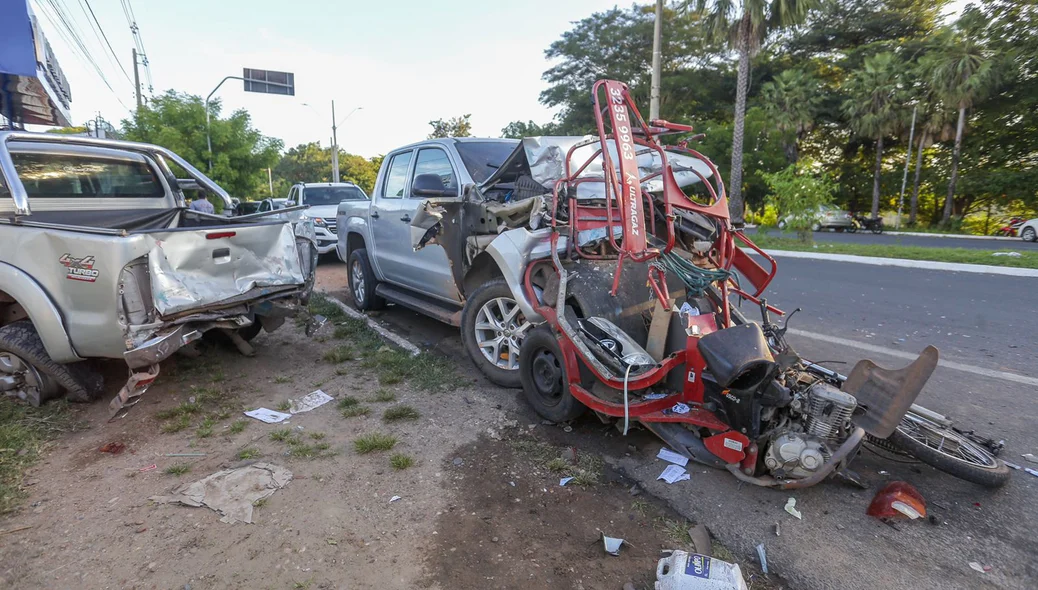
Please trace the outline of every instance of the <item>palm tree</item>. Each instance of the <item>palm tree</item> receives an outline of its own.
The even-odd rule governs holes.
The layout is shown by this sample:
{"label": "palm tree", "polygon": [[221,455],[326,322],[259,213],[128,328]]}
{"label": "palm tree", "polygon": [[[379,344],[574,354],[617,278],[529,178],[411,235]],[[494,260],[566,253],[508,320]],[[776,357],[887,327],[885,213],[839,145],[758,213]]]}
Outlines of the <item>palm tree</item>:
{"label": "palm tree", "polygon": [[765,111],[777,130],[789,139],[784,141],[784,150],[789,164],[796,164],[799,155],[798,151],[799,143],[811,129],[821,101],[821,96],[818,91],[821,83],[817,78],[799,69],[786,70],[762,87],[762,97]]}
{"label": "palm tree", "polygon": [[[731,172],[729,187],[729,207],[734,225],[743,225],[742,164],[746,105],[750,60],[760,49],[769,34],[780,29],[797,25],[805,20],[809,11],[819,5],[819,0],[695,0],[695,11],[702,16],[709,35],[717,39],[727,39],[732,49],[738,52],[738,71],[734,121]],[[685,0],[686,7],[692,4],[692,0]]]}
{"label": "palm tree", "polygon": [[973,38],[962,34],[953,36],[949,36],[939,52],[934,53],[929,63],[931,85],[946,103],[959,109],[948,189],[941,222],[946,225],[950,219],[958,176],[958,169],[961,153],[962,141],[966,124],[966,111],[977,101],[993,90],[997,83],[997,70],[994,66],[994,61],[987,49]]}
{"label": "palm tree", "polygon": [[931,145],[936,141],[944,141],[952,137],[949,127],[949,113],[944,104],[938,99],[930,94],[922,100],[920,105],[919,136],[917,147],[917,159],[915,168],[913,189],[910,202],[909,226],[917,224],[918,212],[918,198],[920,189],[921,171],[924,165],[924,159],[923,150]]}
{"label": "palm tree", "polygon": [[878,218],[879,209],[881,170],[884,138],[894,132],[900,123],[902,116],[901,89],[898,58],[892,53],[884,52],[865,59],[862,69],[854,72],[848,81],[847,88],[848,99],[843,103],[843,111],[849,119],[852,130],[860,136],[875,139],[876,143],[876,156],[871,214],[872,218]]}

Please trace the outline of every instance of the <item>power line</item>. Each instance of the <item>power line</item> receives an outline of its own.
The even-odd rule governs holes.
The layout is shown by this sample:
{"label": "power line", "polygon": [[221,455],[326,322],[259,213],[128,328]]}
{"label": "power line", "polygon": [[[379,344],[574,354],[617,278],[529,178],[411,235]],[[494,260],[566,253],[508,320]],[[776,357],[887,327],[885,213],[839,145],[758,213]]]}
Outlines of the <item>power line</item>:
{"label": "power line", "polygon": [[112,47],[90,4],[90,0],[80,0],[81,9],[85,5],[84,15],[88,9],[89,14],[96,26],[95,37],[99,31],[109,51],[111,57],[122,72],[127,81],[133,83],[127,71],[123,66],[116,53]]}
{"label": "power line", "polygon": [[120,0],[124,14],[133,36],[138,54],[142,57],[141,65],[145,67],[145,75],[148,82],[149,92],[153,92],[153,85],[148,56],[147,52],[145,48],[130,0]]}

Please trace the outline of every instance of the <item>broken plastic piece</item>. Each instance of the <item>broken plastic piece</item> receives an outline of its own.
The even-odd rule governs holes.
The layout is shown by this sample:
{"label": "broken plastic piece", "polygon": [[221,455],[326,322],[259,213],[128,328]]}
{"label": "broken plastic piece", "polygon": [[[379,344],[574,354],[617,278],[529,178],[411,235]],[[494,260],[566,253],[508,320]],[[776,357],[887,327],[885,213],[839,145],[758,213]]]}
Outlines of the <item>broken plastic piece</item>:
{"label": "broken plastic piece", "polygon": [[712,555],[712,548],[709,531],[704,524],[699,524],[689,528],[687,532],[692,542],[695,552],[701,555],[709,556]]}
{"label": "broken plastic piece", "polygon": [[399,500],[402,498],[399,496],[392,496],[389,501],[391,503]]}
{"label": "broken plastic piece", "polygon": [[785,511],[796,518],[802,520],[802,516],[801,512],[796,509],[796,500],[794,497],[790,497],[787,501],[784,507]]}
{"label": "broken plastic piece", "polygon": [[333,398],[319,389],[305,396],[298,401],[292,400],[289,411],[291,415],[310,411],[333,400]]}
{"label": "broken plastic piece", "polygon": [[568,483],[574,479],[573,477],[564,477],[560,479],[559,484],[560,487],[563,487]]}
{"label": "broken plastic piece", "polygon": [[620,538],[607,537],[603,532],[602,539],[603,537],[604,548],[607,553],[614,556],[619,556],[619,551],[621,546],[625,541]]}
{"label": "broken plastic piece", "polygon": [[1024,471],[1034,476],[1038,477],[1038,471],[1028,467],[1024,467]]}
{"label": "broken plastic piece", "polygon": [[756,546],[756,550],[761,564],[761,569],[764,574],[769,574],[768,568],[765,547],[763,543],[761,543]]}
{"label": "broken plastic piece", "polygon": [[867,510],[867,515],[883,519],[905,517],[913,520],[926,517],[926,503],[920,493],[911,485],[902,481],[895,481],[885,486],[877,492]]}
{"label": "broken plastic piece", "polygon": [[109,453],[115,455],[122,453],[125,449],[125,444],[120,442],[109,442],[102,446],[98,451],[104,453]]}
{"label": "broken plastic piece", "polygon": [[980,573],[986,573],[985,567],[976,562],[969,562],[969,567],[974,570]]}

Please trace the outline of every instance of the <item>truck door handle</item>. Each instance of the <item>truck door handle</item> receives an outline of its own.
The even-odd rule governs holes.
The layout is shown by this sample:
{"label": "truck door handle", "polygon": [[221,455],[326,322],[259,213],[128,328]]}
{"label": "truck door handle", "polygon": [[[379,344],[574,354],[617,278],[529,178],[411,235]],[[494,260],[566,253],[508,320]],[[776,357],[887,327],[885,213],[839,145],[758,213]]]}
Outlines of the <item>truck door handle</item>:
{"label": "truck door handle", "polygon": [[371,218],[375,219],[379,218],[379,215],[377,211],[372,211],[370,215]]}
{"label": "truck door handle", "polygon": [[401,221],[406,222],[410,222],[411,220],[410,216],[406,214],[404,216],[400,218]]}

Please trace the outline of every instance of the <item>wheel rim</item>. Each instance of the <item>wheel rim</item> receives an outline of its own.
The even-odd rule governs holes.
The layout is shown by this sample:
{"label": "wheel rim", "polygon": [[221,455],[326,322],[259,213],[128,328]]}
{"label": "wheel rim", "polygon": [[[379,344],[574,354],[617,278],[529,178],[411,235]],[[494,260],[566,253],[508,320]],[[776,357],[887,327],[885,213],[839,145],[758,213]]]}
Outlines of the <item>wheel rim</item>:
{"label": "wheel rim", "polygon": [[13,353],[7,352],[0,352],[0,391],[13,392],[22,400],[40,400],[42,390],[50,389],[50,382],[46,381],[32,365]]}
{"label": "wheel rim", "polygon": [[897,429],[904,435],[948,457],[975,467],[995,470],[998,466],[998,462],[992,455],[975,443],[951,429],[945,428],[926,419],[913,414],[908,414],[902,420]]}
{"label": "wheel rim", "polygon": [[558,359],[552,351],[545,348],[540,348],[532,352],[533,358],[531,363],[533,390],[545,406],[555,406],[560,402],[563,396],[563,371]]}
{"label": "wheel rim", "polygon": [[488,301],[478,310],[473,330],[476,343],[485,359],[498,368],[511,371],[519,368],[519,350],[526,333],[530,326],[514,299],[503,297],[498,297]]}
{"label": "wheel rim", "polygon": [[365,299],[365,291],[363,275],[363,269],[359,260],[354,260],[351,266],[350,279],[350,283],[354,298],[357,303],[362,303]]}
{"label": "wheel rim", "polygon": [[1036,237],[1036,233],[1034,229],[1028,228],[1023,231],[1022,238],[1026,241],[1035,241]]}

